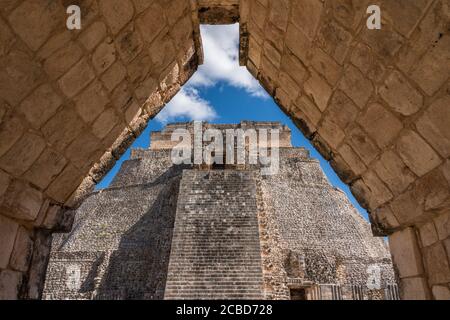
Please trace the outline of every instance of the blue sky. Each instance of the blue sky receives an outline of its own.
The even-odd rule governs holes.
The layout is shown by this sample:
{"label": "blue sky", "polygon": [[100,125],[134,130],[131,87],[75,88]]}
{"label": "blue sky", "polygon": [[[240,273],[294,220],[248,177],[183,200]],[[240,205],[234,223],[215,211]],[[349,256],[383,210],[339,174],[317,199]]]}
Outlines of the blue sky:
{"label": "blue sky", "polygon": [[[205,58],[205,62],[183,88],[150,124],[130,148],[147,148],[150,143],[150,132],[161,130],[167,123],[196,120],[209,121],[213,123],[238,123],[243,120],[256,121],[278,121],[289,126],[292,132],[292,142],[295,147],[304,147],[310,151],[312,157],[319,159],[322,167],[332,185],[344,191],[357,209],[367,220],[367,212],[360,207],[352,195],[347,185],[341,182],[328,163],[320,155],[290,120],[252,77],[245,68],[238,66],[238,46],[239,40],[238,25],[230,26],[202,26],[202,35]],[[130,151],[129,149],[117,163],[107,176],[97,185],[98,189],[106,188],[117,173],[123,161],[129,159]]]}

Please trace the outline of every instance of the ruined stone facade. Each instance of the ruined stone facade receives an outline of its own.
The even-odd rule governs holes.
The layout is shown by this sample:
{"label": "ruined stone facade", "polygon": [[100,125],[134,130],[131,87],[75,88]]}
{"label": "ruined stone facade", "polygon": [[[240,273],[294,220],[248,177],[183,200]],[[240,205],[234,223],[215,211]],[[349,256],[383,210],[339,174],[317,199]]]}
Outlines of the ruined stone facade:
{"label": "ruined stone facade", "polygon": [[173,165],[171,159],[171,134],[179,127],[193,131],[193,124],[168,125],[163,131],[152,134],[152,145],[149,150],[133,150],[131,159],[125,162],[111,186],[104,190],[92,193],[75,212],[75,220],[71,233],[54,235],[43,299],[287,299],[291,298],[320,299],[398,299],[397,287],[389,251],[383,239],[373,237],[369,225],[351,205],[343,192],[331,186],[324,175],[317,160],[311,158],[305,149],[291,147],[289,129],[276,123],[252,123],[244,122],[239,125],[203,125],[203,130],[214,128],[221,130],[232,129],[267,128],[280,130],[280,168],[278,173],[271,175],[261,175],[260,165]]}
{"label": "ruined stone facade", "polygon": [[[108,171],[145,126],[181,87],[203,61],[199,23],[219,24],[239,22],[241,27],[240,61],[262,84],[349,186],[361,205],[368,209],[375,233],[389,236],[395,265],[399,272],[402,297],[412,299],[450,299],[450,149],[449,112],[450,4],[447,0],[74,0],[2,0],[0,7],[0,299],[27,298],[38,299],[41,292],[51,232],[65,227],[66,217],[61,207],[74,207]],[[66,27],[67,5],[78,4],[82,10],[82,30],[69,31]],[[381,10],[382,30],[366,29],[366,11],[369,4],[378,4]]]}

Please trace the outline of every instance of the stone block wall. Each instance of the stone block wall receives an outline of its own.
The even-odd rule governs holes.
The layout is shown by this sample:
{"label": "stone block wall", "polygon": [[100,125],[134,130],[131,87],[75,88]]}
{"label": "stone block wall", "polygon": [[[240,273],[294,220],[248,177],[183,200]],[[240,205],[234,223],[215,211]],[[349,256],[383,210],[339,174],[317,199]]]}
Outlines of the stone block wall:
{"label": "stone block wall", "polygon": [[262,276],[258,222],[256,200],[256,184],[252,172],[248,171],[222,170],[214,171],[184,170],[180,187],[167,280],[165,295],[165,299],[260,299],[264,298]]}
{"label": "stone block wall", "polygon": [[[381,1],[249,0],[240,2],[241,46],[241,61],[275,99],[283,110],[289,115],[322,155],[329,161],[342,180],[348,184],[361,205],[368,209],[375,234],[390,235],[393,257],[401,278],[404,298],[450,298],[449,279],[450,274],[448,248],[449,231],[447,222],[450,212],[450,147],[449,114],[450,36],[448,27],[450,22],[450,4],[446,1],[405,1],[387,0]],[[382,30],[369,30],[366,26],[366,10],[369,4],[377,4],[381,7]],[[404,270],[403,265],[416,265],[415,270]]]}
{"label": "stone block wall", "polygon": [[[72,206],[102,178],[131,143],[142,131],[150,118],[154,117],[195,71],[202,58],[200,46],[193,34],[198,32],[197,11],[192,9],[190,1],[82,0],[69,1],[15,0],[0,3],[0,224],[2,241],[0,253],[0,298],[39,298],[43,283],[37,279],[33,285],[33,272],[45,268],[45,260],[40,259],[38,239],[53,230],[65,216],[55,212],[54,205]],[[82,29],[71,31],[66,28],[67,10],[68,5],[79,5],[82,15]]]}
{"label": "stone block wall", "polygon": [[[76,218],[71,232],[67,234],[57,234],[53,235],[52,251],[48,267],[43,298],[51,300],[56,299],[111,299],[115,300],[150,299],[163,299],[176,209],[180,176],[172,175],[158,176],[139,185],[127,184],[129,181],[115,181],[116,185],[108,189],[91,194],[76,211]],[[137,160],[133,160],[122,168],[122,174],[134,174],[132,164]]]}
{"label": "stone block wall", "polygon": [[[311,282],[323,286],[324,293],[327,285],[337,286],[342,299],[356,299],[352,289],[356,286],[361,288],[361,292],[365,299],[386,299],[385,291],[391,286],[396,286],[397,282],[387,244],[380,238],[373,237],[369,224],[351,204],[344,193],[330,185],[317,160],[311,159],[304,149],[280,149],[280,170],[278,174],[261,178],[260,187],[266,207],[267,225],[276,224],[271,228],[276,229],[276,244],[271,246],[271,251],[275,251],[278,256],[267,257],[271,264],[279,264],[285,271],[284,277],[293,280],[302,279],[303,283]],[[377,289],[370,290],[367,286],[371,268],[377,269]],[[290,282],[285,280],[275,286],[275,290],[280,290]],[[268,231],[269,238],[274,234]]]}
{"label": "stone block wall", "polygon": [[[39,298],[41,283],[39,273],[45,265],[45,252],[51,230],[62,227],[68,218],[55,205],[75,205],[108,170],[152,118],[192,74],[203,59],[198,23],[232,23],[239,20],[241,27],[240,61],[263,85],[351,188],[361,205],[369,209],[375,233],[385,235],[390,234],[395,264],[402,265],[405,249],[418,267],[413,274],[398,267],[405,292],[416,292],[408,297],[448,298],[450,294],[448,253],[450,193],[450,133],[448,129],[449,80],[450,6],[447,0],[399,1],[395,0],[361,1],[333,0],[169,0],[75,0],[70,3],[79,5],[83,13],[83,28],[79,31],[68,31],[65,26],[67,0],[5,0],[0,5],[0,219],[2,249],[0,253],[0,298]],[[368,30],[365,26],[366,10],[369,4],[378,4],[382,11],[382,30]]]}

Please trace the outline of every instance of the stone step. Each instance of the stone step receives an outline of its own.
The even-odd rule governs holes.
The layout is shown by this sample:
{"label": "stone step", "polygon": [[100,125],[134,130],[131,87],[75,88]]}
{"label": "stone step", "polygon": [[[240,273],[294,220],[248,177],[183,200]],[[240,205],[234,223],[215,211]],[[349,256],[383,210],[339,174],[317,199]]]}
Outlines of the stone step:
{"label": "stone step", "polygon": [[185,170],[180,185],[180,196],[178,201],[165,294],[165,299],[257,299],[262,298],[262,284],[261,255],[259,239],[259,227],[257,215],[256,184],[250,172],[236,172],[207,174],[208,172]]}

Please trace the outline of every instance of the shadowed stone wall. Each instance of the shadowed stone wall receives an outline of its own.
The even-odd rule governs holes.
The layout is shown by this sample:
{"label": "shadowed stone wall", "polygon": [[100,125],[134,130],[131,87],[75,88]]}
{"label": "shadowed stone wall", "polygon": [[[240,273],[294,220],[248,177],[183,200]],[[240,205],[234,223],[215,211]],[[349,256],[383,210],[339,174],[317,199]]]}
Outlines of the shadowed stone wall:
{"label": "shadowed stone wall", "polygon": [[[449,84],[450,66],[450,3],[446,1],[334,1],[305,0],[301,1],[250,0],[241,2],[240,9],[241,37],[241,62],[262,84],[332,166],[344,182],[348,184],[361,205],[369,210],[374,234],[389,235],[394,262],[401,278],[403,298],[429,298],[450,299],[450,269],[449,265],[450,237],[449,213],[450,203],[450,133],[448,124],[450,120],[450,88]],[[382,11],[382,30],[369,30],[366,26],[366,10],[369,4],[378,4]]]}
{"label": "shadowed stone wall", "polygon": [[[449,238],[450,234],[450,171],[449,92],[450,12],[448,0],[381,0],[377,1],[335,0],[169,0],[73,0],[4,0],[0,7],[0,250],[0,298],[39,297],[51,230],[66,227],[67,218],[60,206],[74,206],[108,170],[152,118],[177,91],[196,69],[202,58],[199,23],[241,23],[241,62],[263,85],[351,188],[361,205],[369,209],[375,234],[389,235],[395,264],[402,279],[403,297],[408,298],[450,298]],[[65,26],[68,4],[79,4],[83,13],[83,28],[79,31],[68,31]],[[368,30],[365,26],[368,4],[378,4],[382,11],[382,30]]]}
{"label": "shadowed stone wall", "polygon": [[[145,127],[149,119],[154,117],[195,71],[202,58],[198,35],[199,29],[196,20],[197,11],[192,9],[189,1],[145,1],[115,0],[101,1],[91,0],[59,1],[35,0],[13,1],[1,1],[0,10],[0,233],[1,240],[0,261],[0,298],[39,298],[47,259],[46,255],[50,232],[64,222],[65,215],[58,210],[58,206],[72,206],[98,182]],[[70,32],[66,27],[66,7],[74,4],[79,5],[82,13],[82,30]]]}

